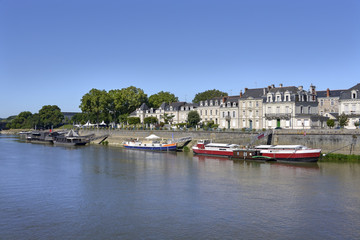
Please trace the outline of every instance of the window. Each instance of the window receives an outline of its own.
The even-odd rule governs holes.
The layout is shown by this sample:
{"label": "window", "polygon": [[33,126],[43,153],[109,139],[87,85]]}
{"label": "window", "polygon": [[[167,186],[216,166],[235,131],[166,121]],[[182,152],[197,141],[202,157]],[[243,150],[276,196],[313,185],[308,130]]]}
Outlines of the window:
{"label": "window", "polygon": [[243,117],[245,117],[245,109],[243,112]]}
{"label": "window", "polygon": [[202,110],[200,110],[200,115],[202,115]]}
{"label": "window", "polygon": [[208,106],[208,102],[206,100],[205,102],[205,106]]}
{"label": "window", "polygon": [[258,117],[259,115],[259,111],[257,109],[255,113],[257,114],[254,116]]}
{"label": "window", "polygon": [[308,113],[311,114],[311,107],[309,105],[308,109]]}
{"label": "window", "polygon": [[271,113],[271,107],[268,107],[268,111],[266,112]]}
{"label": "window", "polygon": [[222,112],[222,116],[224,119],[225,116],[225,112]]}
{"label": "window", "polygon": [[218,114],[218,110],[216,110],[216,116]]}
{"label": "window", "polygon": [[207,110],[205,110],[205,115],[207,115]]}
{"label": "window", "polygon": [[256,103],[256,107],[259,107],[259,102],[258,101],[254,102]]}
{"label": "window", "polygon": [[249,107],[252,107],[252,102],[250,100],[249,104]]}
{"label": "window", "polygon": [[334,103],[334,99],[331,99],[331,104],[333,107]]}
{"label": "window", "polygon": [[201,100],[200,102],[200,106],[203,106],[203,102]]}
{"label": "window", "polygon": [[285,112],[286,114],[289,113],[289,106],[286,106],[285,108]]}
{"label": "window", "polygon": [[289,101],[289,95],[286,95],[285,97],[285,101]]}
{"label": "window", "polygon": [[236,107],[236,102],[234,102],[233,105],[233,107]]}
{"label": "window", "polygon": [[227,107],[231,107],[231,102],[227,102]]}
{"label": "window", "polygon": [[246,127],[246,122],[244,118],[242,125],[242,127]]}
{"label": "window", "polygon": [[212,115],[212,110],[210,110],[210,115]]}
{"label": "window", "polygon": [[242,107],[245,108],[246,107],[246,103],[244,102],[242,102]]}
{"label": "window", "polygon": [[268,102],[271,102],[271,96],[268,97]]}
{"label": "window", "polygon": [[277,96],[276,99],[277,102],[280,102],[280,96]]}
{"label": "window", "polygon": [[323,106],[323,102],[324,104],[323,100],[320,100],[320,106]]}
{"label": "window", "polygon": [[301,106],[300,109],[300,113],[303,114],[303,106]]}
{"label": "window", "polygon": [[210,106],[213,106],[213,102],[214,101],[210,100]]}
{"label": "window", "polygon": [[235,116],[235,111],[233,111],[233,116],[235,119],[236,114]]}

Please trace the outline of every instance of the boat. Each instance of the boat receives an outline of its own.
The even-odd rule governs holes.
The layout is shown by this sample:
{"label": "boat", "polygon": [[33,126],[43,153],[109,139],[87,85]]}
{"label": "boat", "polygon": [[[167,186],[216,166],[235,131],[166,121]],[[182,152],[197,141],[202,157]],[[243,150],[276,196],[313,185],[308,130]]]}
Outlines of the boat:
{"label": "boat", "polygon": [[54,145],[59,145],[74,146],[78,146],[85,145],[88,143],[90,143],[90,138],[87,136],[81,136],[74,131],[75,130],[70,130],[68,133],[60,135],[55,136],[53,140]]}
{"label": "boat", "polygon": [[235,144],[217,143],[213,143],[209,140],[199,140],[196,145],[192,147],[193,152],[196,154],[210,155],[228,157],[232,157],[234,153],[234,149],[235,150],[239,149],[239,145]]}
{"label": "boat", "polygon": [[170,140],[165,140],[160,141],[160,137],[157,136],[153,134],[145,138],[147,140],[143,141],[135,140],[125,141],[123,144],[124,147],[128,149],[146,150],[155,151],[176,151],[177,149],[177,143]]}
{"label": "boat", "polygon": [[19,134],[26,140],[26,141],[34,143],[43,143],[52,144],[53,142],[54,137],[58,136],[61,133],[55,132],[51,131],[53,130],[46,131],[42,131],[34,130],[36,131],[23,132]]}
{"label": "boat", "polygon": [[321,149],[312,149],[302,145],[260,145],[255,147],[255,149],[259,150],[262,157],[269,157],[274,159],[278,161],[291,162],[317,162],[321,154]]}

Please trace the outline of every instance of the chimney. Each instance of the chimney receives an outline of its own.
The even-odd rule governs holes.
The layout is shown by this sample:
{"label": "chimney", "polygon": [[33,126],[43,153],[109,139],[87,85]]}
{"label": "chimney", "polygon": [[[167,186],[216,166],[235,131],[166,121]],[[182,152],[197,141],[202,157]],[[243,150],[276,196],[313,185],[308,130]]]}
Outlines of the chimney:
{"label": "chimney", "polygon": [[266,88],[264,88],[263,91],[263,95],[267,94],[266,93]]}
{"label": "chimney", "polygon": [[275,88],[275,85],[273,84],[270,86],[273,88]]}
{"label": "chimney", "polygon": [[326,91],[326,96],[329,97],[330,97],[330,91],[328,87]]}
{"label": "chimney", "polygon": [[243,94],[241,89],[240,91],[240,98],[241,98]]}
{"label": "chimney", "polygon": [[247,88],[245,88],[244,91],[244,93],[249,89]]}
{"label": "chimney", "polygon": [[271,86],[268,86],[268,90],[272,89],[271,88]]}
{"label": "chimney", "polygon": [[303,90],[303,86],[299,86],[298,88],[301,92]]}
{"label": "chimney", "polygon": [[222,99],[223,103],[225,103],[227,98],[225,97],[223,97],[223,101]]}
{"label": "chimney", "polygon": [[279,83],[279,87],[282,88],[283,86],[282,82],[280,85]]}

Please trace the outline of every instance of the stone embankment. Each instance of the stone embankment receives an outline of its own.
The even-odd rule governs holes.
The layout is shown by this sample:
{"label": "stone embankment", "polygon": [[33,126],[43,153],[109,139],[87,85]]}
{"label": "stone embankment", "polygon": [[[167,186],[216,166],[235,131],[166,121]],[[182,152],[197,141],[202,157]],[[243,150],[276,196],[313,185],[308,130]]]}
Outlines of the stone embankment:
{"label": "stone embankment", "polygon": [[[304,145],[310,148],[321,148],[323,153],[327,153],[335,151],[335,153],[348,154],[355,154],[360,155],[360,129],[354,130],[338,129],[318,130],[275,130],[273,135],[272,144],[281,144]],[[163,130],[159,131],[129,130],[111,130],[97,129],[95,130],[82,130],[80,135],[94,134],[98,136],[109,134],[108,143],[114,146],[121,146],[123,141],[133,138],[143,139],[151,134],[155,134],[164,139],[175,138],[192,137],[193,140],[190,146],[200,139],[211,139],[215,142],[229,143],[233,143],[241,145],[246,145],[254,139],[255,139],[258,133],[250,132],[240,132],[236,131],[232,132],[198,131],[169,131]],[[255,145],[266,144],[267,139],[266,137],[254,142]]]}

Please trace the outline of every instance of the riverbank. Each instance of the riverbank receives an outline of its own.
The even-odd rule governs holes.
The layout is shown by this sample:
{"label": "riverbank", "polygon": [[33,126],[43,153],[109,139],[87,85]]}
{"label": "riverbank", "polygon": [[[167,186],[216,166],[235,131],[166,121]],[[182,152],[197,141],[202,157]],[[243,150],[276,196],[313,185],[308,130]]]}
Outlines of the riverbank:
{"label": "riverbank", "polygon": [[[257,140],[258,132],[224,131],[219,132],[215,131],[190,131],[146,130],[129,130],[89,129],[83,129],[79,131],[81,135],[95,134],[97,136],[110,135],[106,140],[109,146],[121,147],[123,142],[130,138],[143,139],[151,134],[155,134],[164,139],[192,137],[193,141],[188,146],[190,149],[199,139],[210,139],[214,142],[231,143],[242,145],[246,145],[255,139],[253,143],[254,145],[267,144],[267,138],[265,137]],[[340,130],[331,129],[325,130],[317,130],[314,129],[303,131],[295,130],[273,130],[272,144],[276,145],[283,144],[304,145],[310,148],[320,148],[324,154],[332,153],[350,155],[360,155],[360,147],[357,140],[360,136],[360,129],[348,130],[344,129]],[[17,129],[13,130],[4,130],[0,132],[2,134],[17,134],[22,131],[27,131],[30,129]],[[57,129],[61,131],[65,129]],[[92,143],[98,143],[97,141]]]}

